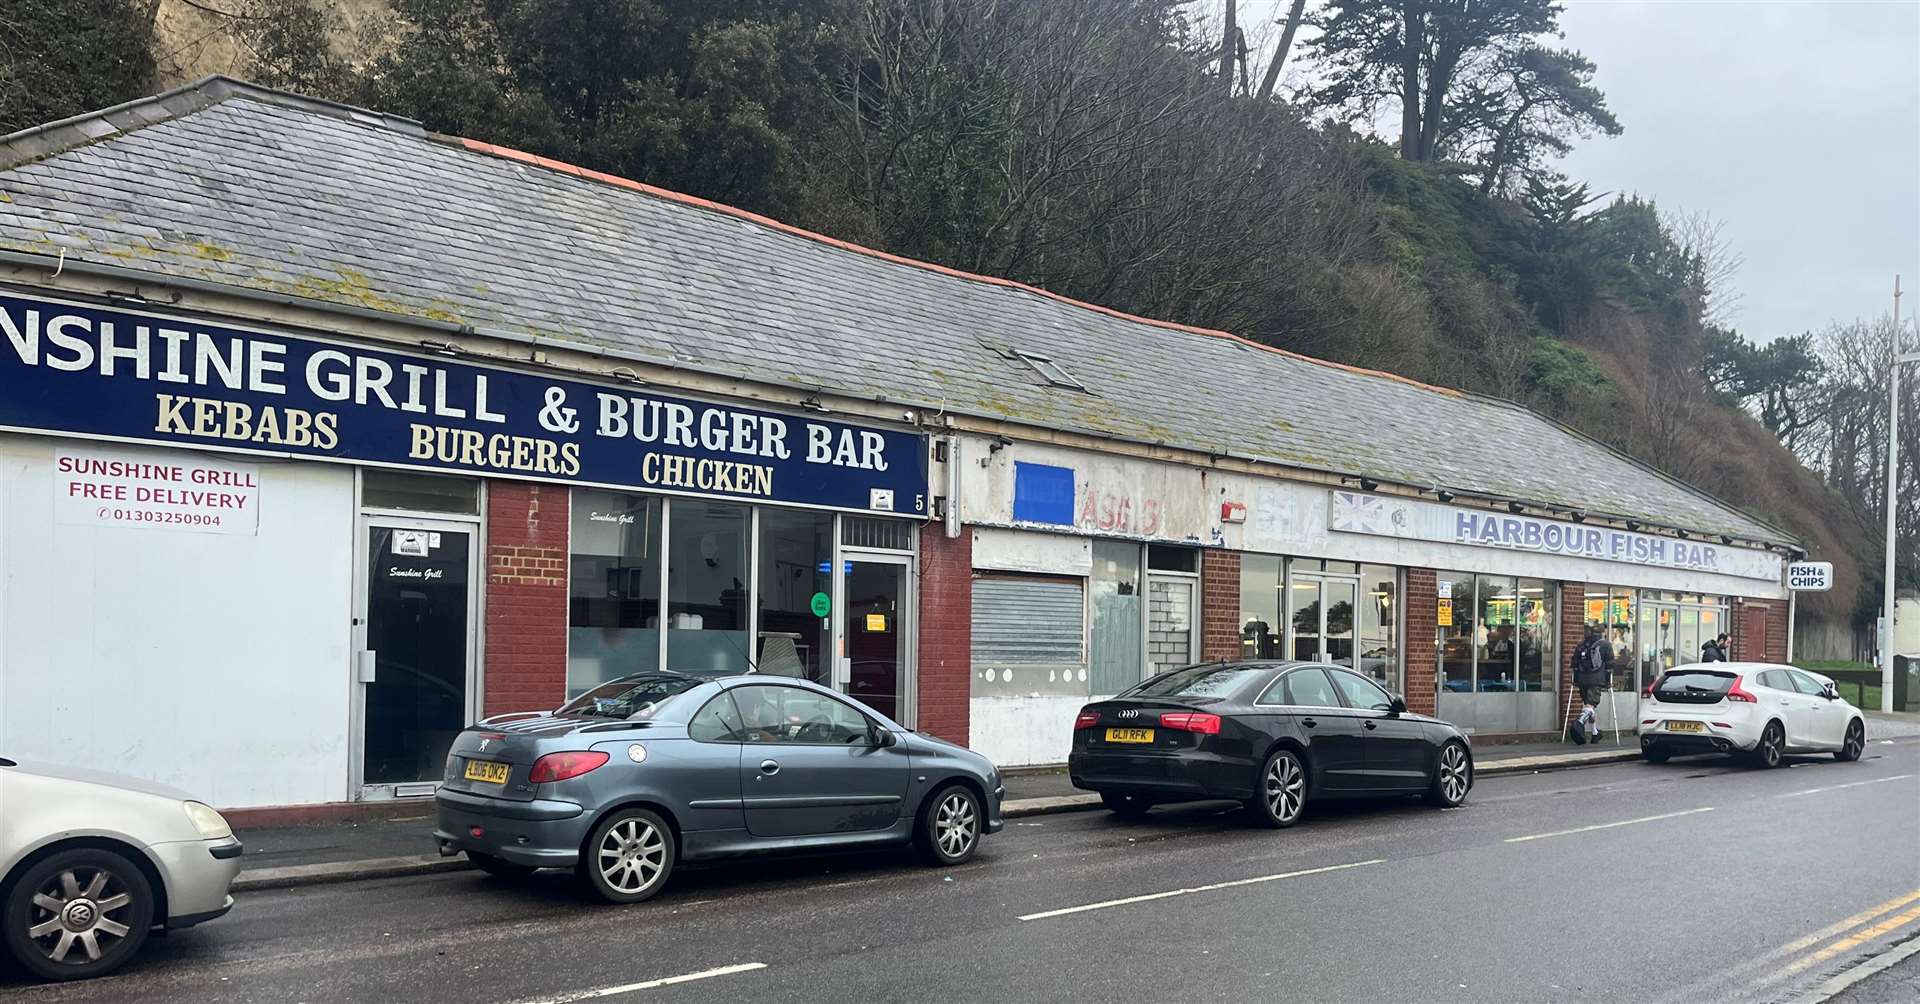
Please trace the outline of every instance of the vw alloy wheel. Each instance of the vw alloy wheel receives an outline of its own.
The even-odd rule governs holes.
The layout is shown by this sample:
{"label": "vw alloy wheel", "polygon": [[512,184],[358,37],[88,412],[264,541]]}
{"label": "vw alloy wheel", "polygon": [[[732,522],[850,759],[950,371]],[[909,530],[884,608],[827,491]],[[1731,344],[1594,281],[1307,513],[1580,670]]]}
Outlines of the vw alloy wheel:
{"label": "vw alloy wheel", "polygon": [[5,905],[6,916],[0,923],[13,954],[32,972],[47,979],[70,979],[102,975],[121,965],[142,944],[154,919],[151,885],[135,864],[119,854],[104,849],[86,848],[56,854],[21,874]]}

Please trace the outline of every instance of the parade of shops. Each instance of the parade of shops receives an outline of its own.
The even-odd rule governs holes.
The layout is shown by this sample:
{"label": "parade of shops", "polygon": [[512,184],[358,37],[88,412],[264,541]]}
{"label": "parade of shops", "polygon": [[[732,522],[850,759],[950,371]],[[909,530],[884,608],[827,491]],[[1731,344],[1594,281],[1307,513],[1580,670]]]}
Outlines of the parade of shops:
{"label": "parade of shops", "polygon": [[0,142],[0,753],[146,773],[233,809],[334,805],[430,795],[453,733],[478,716],[555,705],[603,680],[644,670],[749,671],[825,681],[908,726],[973,746],[1005,767],[1063,762],[1077,708],[1172,666],[1223,659],[1319,659],[1350,666],[1477,736],[1555,734],[1572,712],[1571,652],[1590,629],[1620,652],[1600,725],[1633,729],[1642,686],[1724,631],[1738,659],[1787,657],[1791,535],[1514,404],[1288,354],[1225,334],[1132,317],[1018,285],[890,257],[704,202],[483,144],[425,133],[417,124],[218,79]]}

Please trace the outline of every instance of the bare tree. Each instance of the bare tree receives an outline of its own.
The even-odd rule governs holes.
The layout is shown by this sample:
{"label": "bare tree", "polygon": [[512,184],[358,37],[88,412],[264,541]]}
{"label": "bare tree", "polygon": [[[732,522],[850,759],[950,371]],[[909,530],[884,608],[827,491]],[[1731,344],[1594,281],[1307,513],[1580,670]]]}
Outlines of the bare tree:
{"label": "bare tree", "polygon": [[1727,328],[1738,314],[1742,295],[1733,282],[1744,264],[1744,256],[1732,243],[1725,231],[1725,222],[1704,211],[1678,211],[1662,214],[1662,221],[1684,253],[1692,262],[1695,292],[1701,302],[1702,324]]}
{"label": "bare tree", "polygon": [[1270,99],[1286,61],[1297,31],[1303,17],[1306,0],[1293,0],[1283,24],[1283,31],[1272,58],[1266,68],[1257,96],[1260,101],[1264,102]]}

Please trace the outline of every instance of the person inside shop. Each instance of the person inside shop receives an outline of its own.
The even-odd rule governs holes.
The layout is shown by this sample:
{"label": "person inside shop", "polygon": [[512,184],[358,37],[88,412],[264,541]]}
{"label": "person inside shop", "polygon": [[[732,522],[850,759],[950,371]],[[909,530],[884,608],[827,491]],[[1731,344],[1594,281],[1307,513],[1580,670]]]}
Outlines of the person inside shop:
{"label": "person inside shop", "polygon": [[1729,634],[1723,633],[1703,644],[1701,662],[1708,663],[1730,661],[1729,649],[1730,639]]}
{"label": "person inside shop", "polygon": [[1614,656],[1613,647],[1596,624],[1589,624],[1586,628],[1585,637],[1575,651],[1573,658],[1574,683],[1579,689],[1583,703],[1583,709],[1578,719],[1568,731],[1577,744],[1597,743],[1602,736],[1597,724],[1597,706],[1603,694],[1607,691],[1613,668]]}

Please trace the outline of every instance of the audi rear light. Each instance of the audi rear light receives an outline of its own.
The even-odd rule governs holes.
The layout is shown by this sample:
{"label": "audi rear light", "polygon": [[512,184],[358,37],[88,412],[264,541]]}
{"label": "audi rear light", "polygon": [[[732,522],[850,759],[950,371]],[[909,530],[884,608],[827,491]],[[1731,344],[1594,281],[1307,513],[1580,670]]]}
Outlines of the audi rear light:
{"label": "audi rear light", "polygon": [[1725,697],[1726,700],[1757,704],[1757,698],[1742,687],[1742,679],[1736,676]]}
{"label": "audi rear light", "polygon": [[1093,727],[1098,724],[1101,716],[1098,711],[1084,710],[1077,715],[1074,725],[1075,731]]}
{"label": "audi rear light", "polygon": [[1221,718],[1217,714],[1198,712],[1168,712],[1162,714],[1159,719],[1161,726],[1171,729],[1209,735],[1217,735],[1221,729]]}
{"label": "audi rear light", "polygon": [[541,757],[533,764],[529,778],[531,783],[546,783],[562,781],[583,775],[609,762],[609,754],[601,751],[568,751],[548,754]]}

